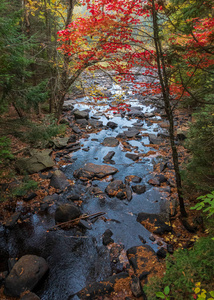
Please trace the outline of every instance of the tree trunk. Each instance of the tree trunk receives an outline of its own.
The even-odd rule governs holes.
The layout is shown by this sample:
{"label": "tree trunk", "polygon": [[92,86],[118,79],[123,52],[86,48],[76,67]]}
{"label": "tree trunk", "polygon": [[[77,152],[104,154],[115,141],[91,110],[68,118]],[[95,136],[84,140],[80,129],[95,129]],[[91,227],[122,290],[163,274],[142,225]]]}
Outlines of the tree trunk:
{"label": "tree trunk", "polygon": [[173,111],[170,102],[170,97],[169,90],[168,77],[166,69],[165,62],[162,50],[161,42],[159,34],[159,29],[156,9],[155,8],[155,0],[152,0],[152,10],[153,26],[154,40],[156,51],[156,57],[158,69],[158,75],[161,87],[165,110],[169,124],[169,132],[171,148],[175,174],[176,180],[176,184],[180,208],[180,212],[183,217],[186,217],[187,215],[184,204],[184,200],[182,194],[182,185],[180,171],[179,166],[177,149],[175,144],[174,129]]}

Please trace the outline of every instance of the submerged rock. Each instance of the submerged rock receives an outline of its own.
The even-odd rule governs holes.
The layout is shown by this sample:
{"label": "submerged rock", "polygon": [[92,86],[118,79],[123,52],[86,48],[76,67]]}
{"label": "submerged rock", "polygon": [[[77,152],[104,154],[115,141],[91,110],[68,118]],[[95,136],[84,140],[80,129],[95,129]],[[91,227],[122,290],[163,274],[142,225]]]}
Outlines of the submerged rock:
{"label": "submerged rock", "polygon": [[84,181],[88,180],[89,179],[101,179],[109,175],[113,175],[114,174],[119,170],[111,166],[105,165],[98,165],[91,163],[87,163],[84,167],[74,171],[74,177],[78,178]]}
{"label": "submerged rock", "polygon": [[48,270],[48,265],[45,259],[41,257],[39,257],[35,255],[26,255],[22,257],[21,257],[15,265],[6,279],[4,293],[9,296],[18,297],[19,297],[21,293],[28,290],[31,291],[37,284],[42,278]]}
{"label": "submerged rock", "polygon": [[134,193],[141,194],[145,192],[146,190],[146,186],[144,185],[134,185],[136,186],[132,186],[132,189]]}

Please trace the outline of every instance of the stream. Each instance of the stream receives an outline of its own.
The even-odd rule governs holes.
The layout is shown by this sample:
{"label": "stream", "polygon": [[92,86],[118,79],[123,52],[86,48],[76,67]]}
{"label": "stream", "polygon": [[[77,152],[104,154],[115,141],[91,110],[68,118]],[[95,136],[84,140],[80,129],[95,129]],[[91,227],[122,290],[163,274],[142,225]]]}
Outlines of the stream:
{"label": "stream", "polygon": [[[124,271],[120,263],[113,267],[109,257],[109,247],[103,245],[102,238],[104,232],[108,229],[112,230],[114,243],[121,245],[124,251],[133,246],[142,245],[139,236],[143,237],[150,246],[157,252],[158,247],[157,243],[150,240],[151,233],[142,226],[136,219],[139,212],[154,213],[160,214],[165,206],[165,198],[159,190],[148,184],[148,180],[152,177],[153,166],[159,156],[140,157],[136,162],[125,156],[121,142],[115,147],[107,147],[102,144],[105,137],[115,137],[129,128],[137,128],[140,132],[139,137],[127,140],[131,153],[144,154],[153,149],[144,145],[150,144],[148,136],[141,136],[142,133],[156,134],[162,130],[157,123],[148,124],[148,120],[129,117],[116,116],[110,111],[104,114],[115,97],[121,94],[121,87],[114,84],[110,88],[111,95],[108,100],[104,101],[99,105],[90,104],[90,99],[87,97],[66,101],[65,105],[73,105],[75,109],[83,110],[88,109],[90,118],[95,116],[103,123],[104,129],[96,133],[88,133],[88,137],[80,139],[81,149],[71,154],[74,163],[60,167],[67,178],[75,181],[74,189],[82,195],[82,201],[81,212],[87,214],[92,214],[100,211],[106,213],[104,218],[99,218],[92,224],[92,228],[81,230],[74,228],[68,230],[58,229],[54,231],[48,231],[49,228],[55,225],[54,214],[57,206],[61,203],[70,203],[68,199],[70,189],[60,194],[58,202],[49,208],[48,213],[44,214],[31,214],[29,222],[19,224],[0,239],[0,247],[11,257],[19,257],[26,254],[33,254],[44,257],[47,261],[50,269],[46,279],[35,290],[38,296],[43,300],[63,300],[76,293],[90,283],[102,280],[116,272]],[[115,197],[110,197],[106,194],[102,197],[89,193],[89,186],[80,180],[73,177],[73,172],[88,163],[103,165],[103,157],[110,151],[115,151],[112,161],[116,162],[112,166],[118,169],[117,173],[113,175],[114,179],[125,181],[125,176],[134,175],[142,178],[141,184],[145,184],[146,192],[142,194],[132,193],[132,201],[122,200]],[[152,113],[154,108],[145,104],[143,100],[138,100],[138,97],[127,90],[124,97],[126,103],[144,113]],[[109,182],[108,180],[93,180],[91,184],[99,188],[104,192]],[[118,127],[113,129],[104,127],[109,121],[117,123]],[[20,201],[17,206],[18,211],[22,211],[22,202]],[[75,300],[80,298],[73,296]]]}

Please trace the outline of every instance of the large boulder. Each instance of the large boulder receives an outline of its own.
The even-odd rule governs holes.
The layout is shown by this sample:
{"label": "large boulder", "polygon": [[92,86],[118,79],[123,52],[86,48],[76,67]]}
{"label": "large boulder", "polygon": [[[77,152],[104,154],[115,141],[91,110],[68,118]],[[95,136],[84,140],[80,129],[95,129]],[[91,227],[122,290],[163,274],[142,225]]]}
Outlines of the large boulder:
{"label": "large boulder", "polygon": [[115,147],[119,145],[119,142],[116,138],[112,137],[107,137],[107,139],[106,137],[102,143],[104,146],[109,147]]}
{"label": "large boulder", "polygon": [[54,166],[54,163],[50,156],[51,152],[52,151],[48,149],[41,151],[33,150],[29,153],[31,153],[31,157],[27,158],[22,158],[17,160],[16,166],[20,173],[26,173],[31,174],[39,172],[52,167]]}
{"label": "large boulder", "polygon": [[89,112],[84,110],[82,111],[81,111],[77,109],[77,110],[74,111],[75,120],[76,119],[89,119]]}
{"label": "large boulder", "polygon": [[51,178],[50,185],[51,186],[57,189],[63,190],[70,185],[70,184],[67,179],[67,178],[63,172],[59,170],[56,170],[53,174]]}
{"label": "large boulder", "polygon": [[56,209],[55,216],[55,221],[58,222],[65,222],[78,218],[81,214],[81,213],[78,207],[72,204],[62,204]]}
{"label": "large boulder", "polygon": [[48,270],[48,265],[45,259],[41,257],[39,257],[35,255],[26,255],[22,257],[18,260],[18,261],[14,266],[6,279],[4,293],[9,296],[15,297],[19,297],[21,293],[22,293],[28,290],[31,291],[37,284],[42,278]]}
{"label": "large boulder", "polygon": [[35,294],[31,292],[26,294],[19,300],[40,300],[40,298]]}
{"label": "large boulder", "polygon": [[101,179],[109,175],[111,175],[115,174],[118,170],[115,168],[111,166],[105,165],[98,165],[91,163],[87,163],[84,167],[74,171],[74,177],[78,178],[84,181],[86,181],[90,179]]}
{"label": "large boulder", "polygon": [[61,149],[66,147],[68,143],[69,139],[69,137],[57,137],[53,139],[53,142],[56,148]]}
{"label": "large boulder", "polygon": [[107,123],[107,127],[112,128],[110,129],[114,129],[118,127],[118,124],[114,122],[110,121]]}

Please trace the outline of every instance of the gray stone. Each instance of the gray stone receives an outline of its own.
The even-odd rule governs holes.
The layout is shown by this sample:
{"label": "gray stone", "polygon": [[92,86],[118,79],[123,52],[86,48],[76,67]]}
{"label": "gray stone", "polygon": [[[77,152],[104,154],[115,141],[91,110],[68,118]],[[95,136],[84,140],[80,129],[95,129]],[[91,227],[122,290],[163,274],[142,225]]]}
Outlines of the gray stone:
{"label": "gray stone", "polygon": [[89,115],[88,111],[82,110],[84,111],[81,111],[77,109],[77,110],[74,111],[75,120],[76,119],[89,119]]}
{"label": "gray stone", "polygon": [[81,132],[81,130],[76,126],[72,126],[72,129],[76,134],[80,134]]}
{"label": "gray stone", "polygon": [[119,198],[123,198],[121,194],[118,193],[123,192],[124,194],[124,198],[126,198],[126,187],[124,183],[120,180],[115,180],[109,184],[106,188],[105,191],[110,197],[114,197],[115,196]]}
{"label": "gray stone", "polygon": [[119,142],[116,138],[112,137],[107,137],[107,139],[106,137],[102,143],[104,146],[109,147],[115,147],[119,145]]}
{"label": "gray stone", "polygon": [[137,136],[138,134],[139,136],[140,131],[138,131],[138,130],[134,128],[130,128],[128,131],[124,131],[124,135],[125,134],[127,138],[133,138]]}
{"label": "gray stone", "polygon": [[83,127],[86,127],[88,125],[88,121],[85,119],[78,119],[77,118],[76,123]]}
{"label": "gray stone", "polygon": [[140,183],[142,180],[142,178],[134,175],[130,175],[125,177],[126,182]]}
{"label": "gray stone", "polygon": [[162,143],[163,141],[163,139],[162,138],[157,136],[154,134],[149,134],[149,138],[150,144],[157,144],[158,145]]}
{"label": "gray stone", "polygon": [[56,170],[53,174],[51,178],[50,185],[51,186],[57,189],[63,190],[70,185],[70,184],[67,179],[67,178],[63,172],[59,170]]}
{"label": "gray stone", "polygon": [[31,157],[27,158],[22,158],[17,160],[16,166],[20,173],[26,173],[26,172],[30,174],[37,173],[37,172],[45,170],[54,166],[54,163],[50,156],[51,150],[47,149],[49,150],[37,151],[31,151]]}
{"label": "gray stone", "polygon": [[111,158],[115,155],[115,152],[113,151],[109,151],[107,155],[105,155],[103,159],[104,161],[108,161],[112,159]]}
{"label": "gray stone", "polygon": [[14,266],[7,278],[6,277],[4,293],[9,296],[18,297],[20,296],[20,294],[28,290],[31,291],[37,284],[48,270],[48,265],[44,258],[33,255],[26,255],[22,257],[21,257],[17,263]]}
{"label": "gray stone", "polygon": [[134,296],[138,298],[141,296],[142,296],[143,292],[140,280],[138,277],[134,276],[131,281],[131,290]]}
{"label": "gray stone", "polygon": [[81,214],[79,208],[76,206],[72,204],[62,204],[56,209],[55,216],[55,221],[58,222],[65,222],[78,218],[80,215]]}
{"label": "gray stone", "polygon": [[89,120],[89,124],[93,127],[95,128],[99,128],[103,127],[103,122],[102,121],[94,120]]}

